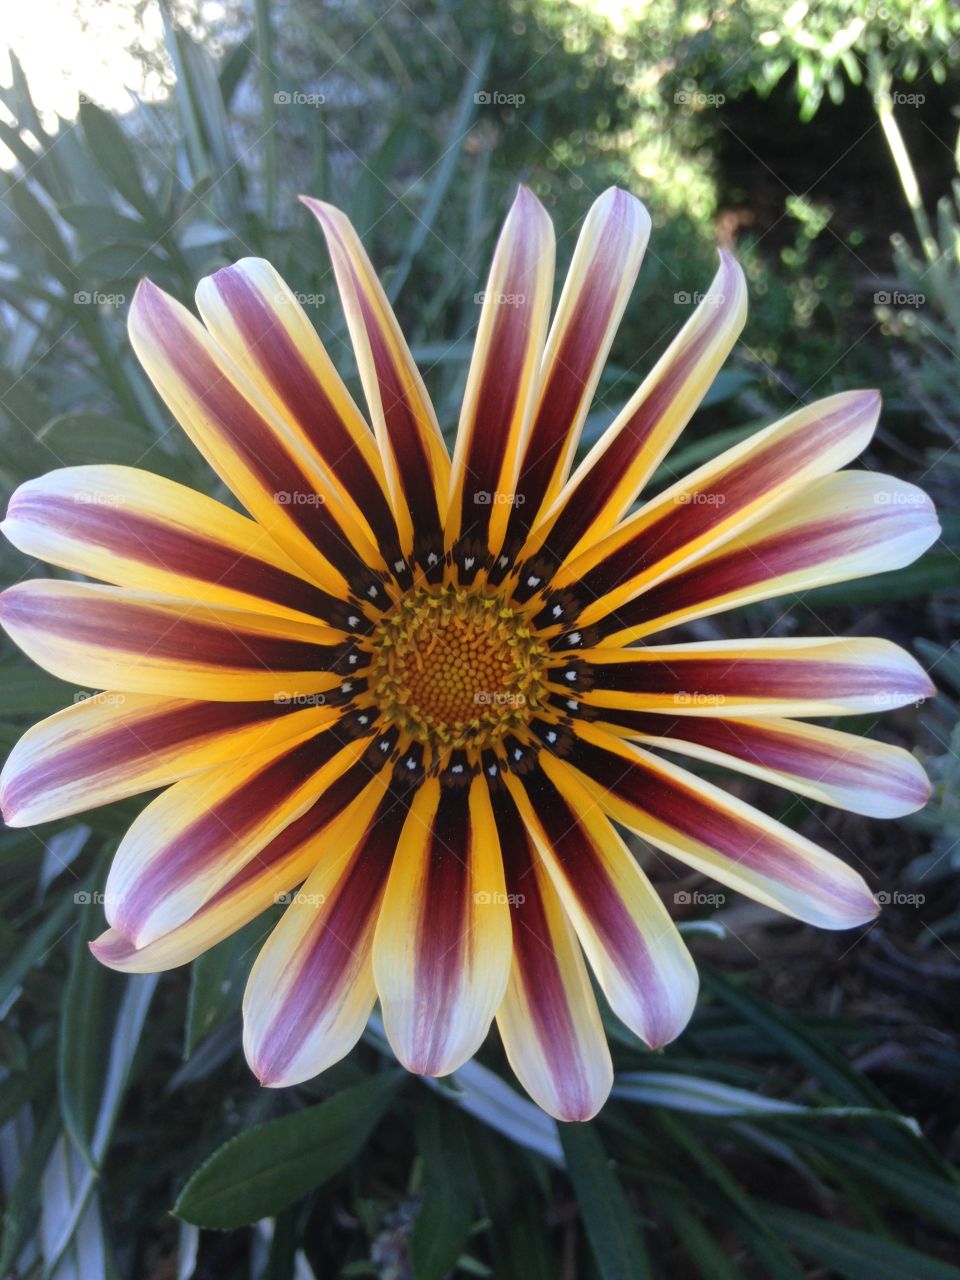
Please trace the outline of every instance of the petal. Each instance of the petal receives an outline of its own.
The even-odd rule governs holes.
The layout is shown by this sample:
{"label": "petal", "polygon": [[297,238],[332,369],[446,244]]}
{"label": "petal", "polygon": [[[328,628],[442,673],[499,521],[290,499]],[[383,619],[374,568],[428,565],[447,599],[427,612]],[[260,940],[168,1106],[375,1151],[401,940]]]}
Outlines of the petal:
{"label": "petal", "polygon": [[684,1029],[695,1007],[698,987],[696,968],[661,900],[592,795],[564,762],[547,751],[541,753],[540,765],[520,775],[513,774],[506,778],[602,989],[616,1015],[647,1044],[655,1048],[672,1041]]}
{"label": "petal", "polygon": [[387,789],[389,770],[384,770],[324,837],[323,847],[316,850],[318,863],[262,949],[250,975],[244,999],[244,1048],[250,1067],[263,1084],[274,1087],[293,1085],[315,1076],[349,1052],[362,1034],[376,998],[372,964],[373,936],[386,882],[406,811],[396,794]]}
{"label": "petal", "polygon": [[21,485],[12,496],[2,531],[19,550],[64,568],[119,585],[276,614],[294,614],[334,621],[342,627],[349,607],[311,582],[258,524],[223,505],[178,483],[132,468],[108,465],[65,468]]}
{"label": "petal", "polygon": [[515,488],[524,501],[512,503],[505,545],[512,561],[538,517],[556,497],[568,477],[583,426],[615,334],[638,273],[649,236],[651,221],[643,204],[621,188],[610,188],[593,203],[581,230],[544,352],[537,405]]}
{"label": "petal", "polygon": [[606,533],[626,514],[697,408],[741,333],[747,314],[747,290],[742,268],[729,254],[720,251],[720,268],[696,309],[657,364],[585,458],[542,518],[523,553],[531,559],[544,544],[555,564],[574,557]]}
{"label": "petal", "polygon": [[470,583],[481,567],[477,558],[493,556],[499,551],[515,491],[520,447],[529,430],[539,386],[539,373],[551,307],[555,251],[554,228],[544,208],[529,190],[521,186],[499,239],[483,298],[481,316],[467,381],[453,461],[445,541],[460,569],[460,582]]}
{"label": "petal", "polygon": [[322,792],[354,763],[363,750],[357,743],[346,744],[335,727],[292,744],[287,743],[176,783],[148,805],[131,826],[118,849],[109,872],[105,894],[106,919],[139,949],[189,919],[285,828],[305,813]]}
{"label": "petal", "polygon": [[188,963],[288,896],[312,872],[321,854],[321,841],[328,841],[333,824],[364,789],[379,766],[369,747],[366,755],[347,768],[300,817],[288,825],[227,880],[221,888],[182,923],[140,948],[112,927],[90,945],[95,956],[107,966],[125,972],[157,972]]}
{"label": "petal", "polygon": [[332,261],[373,426],[385,468],[393,506],[404,548],[412,546],[416,559],[439,573],[443,547],[442,531],[450,472],[449,458],[432,405],[392,309],[354,227],[346,216],[332,205],[307,197],[300,197],[320,223]]}
{"label": "petal", "polygon": [[137,694],[110,692],[88,696],[32,727],[14,746],[0,774],[0,798],[6,823],[19,828],[80,812],[165,785],[205,769],[269,747],[313,728],[320,729],[339,714],[335,709],[282,702],[202,702]]}
{"label": "petal", "polygon": [[509,793],[501,787],[492,797],[504,863],[513,932],[512,968],[506,992],[496,1018],[509,1062],[525,1089],[545,1111],[563,1121],[585,1121],[597,1113],[609,1094],[613,1079],[612,1064],[596,1002],[577,939],[527,828]]}
{"label": "petal", "polygon": [[738,537],[638,595],[596,626],[606,644],[624,644],[676,624],[759,600],[903,567],[911,563],[938,538],[940,529],[932,503],[923,491],[908,483],[866,471],[848,471],[825,477],[800,491]]}
{"label": "petal", "polygon": [[202,280],[195,295],[200,315],[213,337],[297,434],[307,440],[325,468],[329,481],[355,521],[366,528],[370,540],[378,545],[385,561],[392,565],[401,553],[396,525],[390,507],[383,468],[374,437],[347,390],[299,300],[272,266],[263,259],[246,258]]}
{"label": "petal", "polygon": [[643,744],[677,752],[742,772],[814,799],[874,818],[897,818],[925,806],[932,789],[921,764],[904,749],[853,734],[785,719],[731,720],[694,716],[671,717],[640,712],[617,712],[617,723]]}
{"label": "petal", "polygon": [[0,622],[13,640],[33,661],[60,678],[87,687],[215,700],[269,699],[322,693],[338,687],[341,678],[324,672],[342,653],[341,634],[317,625],[150,593],[69,581],[33,579],[12,586],[0,595]]}
{"label": "petal", "polygon": [[366,565],[379,566],[379,555],[365,533],[342,505],[321,458],[305,436],[285,421],[243,371],[237,367],[188,310],[148,281],[141,282],[131,305],[128,321],[130,342],[153,384],[189,437],[249,512],[317,583],[333,595],[342,596],[348,588],[363,599],[376,579]]}
{"label": "petal", "polygon": [[[808,923],[831,929],[849,928],[869,922],[877,915],[877,905],[862,877],[840,859],[712,784],[598,729],[583,724],[564,742],[566,767],[572,767],[604,812],[657,848],[667,851],[702,873],[758,901]],[[545,772],[553,767],[545,755]]]}
{"label": "petal", "polygon": [[608,718],[616,724],[619,710],[659,711],[673,714],[729,717],[744,714],[813,717],[885,710],[924,700],[936,691],[923,669],[906,651],[884,639],[829,637],[715,642],[612,650],[587,650],[550,672],[551,686],[564,706],[572,693],[587,706],[613,708]]}
{"label": "petal", "polygon": [[[711,461],[646,504],[603,539],[559,569],[551,585],[567,617],[588,626],[634,596],[744,530],[811,481],[837,469],[861,452],[871,437],[880,410],[877,392],[851,392],[833,396],[801,409]],[[551,606],[542,610],[542,620],[555,617]]]}
{"label": "petal", "polygon": [[486,783],[480,776],[460,786],[448,771],[442,783],[434,777],[426,781],[411,806],[393,864],[374,942],[373,965],[387,1035],[400,1062],[413,1072],[435,1076],[448,1074],[464,1063],[482,1043],[503,996],[510,972],[511,930],[501,858]]}

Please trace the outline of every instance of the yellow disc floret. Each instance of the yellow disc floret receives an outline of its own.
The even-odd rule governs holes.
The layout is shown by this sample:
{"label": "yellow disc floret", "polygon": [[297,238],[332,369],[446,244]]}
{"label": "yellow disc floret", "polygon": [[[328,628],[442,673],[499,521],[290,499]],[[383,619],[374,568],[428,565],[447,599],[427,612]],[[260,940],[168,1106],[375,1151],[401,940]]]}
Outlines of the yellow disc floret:
{"label": "yellow disc floret", "polygon": [[500,595],[451,587],[413,590],[382,617],[372,635],[371,692],[382,712],[401,729],[438,752],[446,748],[488,746],[523,725],[545,696],[541,675],[546,650],[530,630],[523,614]]}

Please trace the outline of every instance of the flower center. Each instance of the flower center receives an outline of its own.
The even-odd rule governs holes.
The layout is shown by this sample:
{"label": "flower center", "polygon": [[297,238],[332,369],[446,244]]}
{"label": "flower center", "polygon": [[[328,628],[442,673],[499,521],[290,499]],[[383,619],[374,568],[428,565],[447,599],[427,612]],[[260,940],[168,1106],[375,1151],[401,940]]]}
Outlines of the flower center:
{"label": "flower center", "polygon": [[377,705],[396,725],[435,750],[462,747],[482,748],[523,725],[545,696],[541,674],[546,650],[531,633],[523,614],[500,596],[448,586],[438,589],[419,588],[405,596],[378,623],[372,636],[371,689]]}

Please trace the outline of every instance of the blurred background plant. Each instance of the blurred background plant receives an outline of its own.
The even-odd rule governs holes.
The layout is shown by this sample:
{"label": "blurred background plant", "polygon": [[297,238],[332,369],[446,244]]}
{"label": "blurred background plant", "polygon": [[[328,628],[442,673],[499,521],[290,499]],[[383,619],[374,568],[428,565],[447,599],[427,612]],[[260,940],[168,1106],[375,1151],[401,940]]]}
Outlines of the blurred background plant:
{"label": "blurred background plant", "polygon": [[[614,1099],[590,1126],[556,1126],[511,1089],[496,1039],[451,1082],[398,1081],[376,1023],[350,1059],[308,1086],[263,1092],[243,1065],[238,1003],[263,921],[181,972],[124,980],[97,967],[84,944],[101,930],[104,867],[140,801],[0,839],[0,1169],[5,1205],[0,1274],[18,1277],[414,1277],[740,1277],[959,1280],[956,1082],[958,1075],[958,695],[960,344],[959,9],[938,0],[707,3],[703,0],[495,0],[488,4],[309,4],[301,0],[88,4],[38,0],[7,18],[14,48],[0,98],[0,465],[4,489],[57,466],[88,462],[134,463],[211,492],[212,478],[152,392],[125,340],[124,309],[143,274],[189,303],[197,278],[242,255],[266,255],[288,277],[347,377],[354,371],[330,271],[297,191],[332,199],[353,217],[386,281],[447,428],[454,425],[492,239],[518,180],[530,183],[555,217],[562,263],[593,194],[617,181],[648,201],[655,235],[585,434],[589,442],[628,397],[712,278],[717,242],[735,249],[750,276],[751,316],[741,344],[669,463],[674,473],[713,455],[798,402],[862,384],[882,388],[886,414],[865,463],[916,480],[935,496],[945,538],[912,569],[697,623],[697,635],[875,632],[915,648],[945,690],[936,704],[857,724],[921,753],[937,785],[932,805],[913,821],[886,826],[779,795],[741,777],[724,783],[864,866],[885,913],[862,937],[823,935],[650,864],[704,969],[704,994],[690,1031],[656,1056],[610,1020],[618,1079]],[[35,719],[88,694],[50,678],[5,648],[0,733],[8,746]],[[3,550],[4,582],[42,570]]]}

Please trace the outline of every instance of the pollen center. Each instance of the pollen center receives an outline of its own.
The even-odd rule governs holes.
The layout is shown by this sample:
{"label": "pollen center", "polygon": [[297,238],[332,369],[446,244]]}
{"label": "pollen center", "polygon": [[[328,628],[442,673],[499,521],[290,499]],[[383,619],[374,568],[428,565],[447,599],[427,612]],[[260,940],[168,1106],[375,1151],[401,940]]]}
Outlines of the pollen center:
{"label": "pollen center", "polygon": [[486,746],[523,725],[545,696],[541,675],[546,650],[531,632],[522,613],[498,595],[448,586],[438,590],[420,589],[411,592],[380,620],[374,632],[371,689],[377,704],[393,723],[433,749]]}

